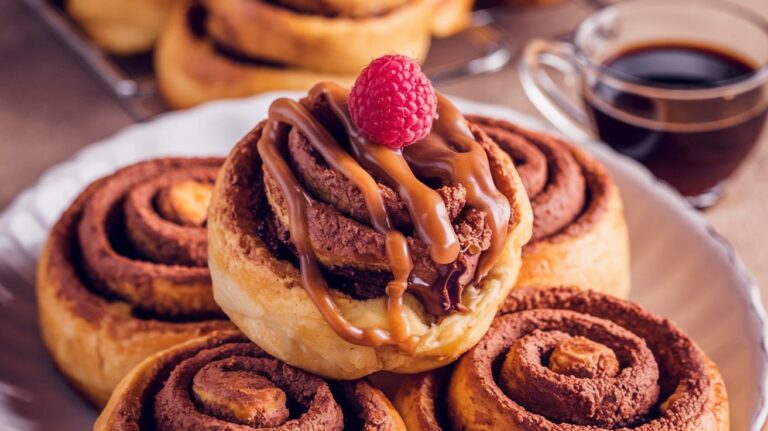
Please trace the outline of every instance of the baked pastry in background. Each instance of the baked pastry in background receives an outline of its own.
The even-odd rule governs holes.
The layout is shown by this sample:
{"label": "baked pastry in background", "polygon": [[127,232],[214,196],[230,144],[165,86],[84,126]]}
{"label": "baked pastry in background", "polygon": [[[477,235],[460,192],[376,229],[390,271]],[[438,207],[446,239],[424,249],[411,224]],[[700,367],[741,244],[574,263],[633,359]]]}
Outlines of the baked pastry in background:
{"label": "baked pastry in background", "polygon": [[194,337],[216,330],[232,327],[213,300],[209,272],[207,268],[206,214],[213,182],[222,160],[217,158],[201,159],[176,159],[149,160],[123,169],[90,185],[66,211],[54,227],[38,264],[37,289],[40,322],[43,339],[56,365],[68,380],[94,404],[103,405],[118,382],[132,367],[151,354]]}
{"label": "baked pastry in background", "polygon": [[289,9],[276,2],[261,0],[200,0],[200,4],[207,11],[206,30],[209,37],[228,51],[239,53],[247,57],[286,67],[340,75],[355,75],[374,58],[391,53],[402,53],[420,61],[425,58],[429,45],[429,28],[424,23],[428,21],[431,8],[427,0],[409,0],[393,8],[372,15],[355,17],[318,15]]}
{"label": "baked pastry in background", "polygon": [[429,47],[433,6],[428,0],[408,0],[385,12],[366,16],[324,15],[290,8],[279,2],[260,0],[204,0],[183,2],[173,12],[159,39],[155,57],[155,67],[159,87],[166,101],[174,108],[188,107],[213,99],[239,97],[272,90],[307,90],[318,81],[329,80],[343,84],[351,84],[358,72],[373,58],[389,53],[403,53],[423,61]]}
{"label": "baked pastry in background", "polygon": [[[433,368],[452,361],[481,338],[500,304],[515,281],[520,262],[520,250],[531,234],[531,209],[510,158],[477,127],[471,127],[451,103],[428,87],[432,96],[387,92],[394,87],[406,91],[426,90],[426,78],[407,83],[378,79],[371,70],[387,76],[410,76],[418,66],[396,55],[375,60],[361,75],[351,93],[336,84],[317,84],[301,102],[280,98],[271,105],[269,118],[244,137],[229,155],[216,184],[210,212],[209,233],[210,264],[217,303],[244,333],[269,353],[293,365],[318,374],[341,379],[357,378],[378,371],[413,372]],[[353,113],[405,100],[410,102],[374,117],[371,123],[387,140],[406,119],[392,119],[400,111],[412,123],[423,113],[430,126],[421,130],[426,137],[401,150],[364,137],[366,127],[349,111],[357,99]],[[378,91],[385,92],[381,99],[370,99]]]}
{"label": "baked pastry in background", "polygon": [[434,9],[432,21],[432,32],[435,37],[447,37],[458,33],[467,28],[470,24],[472,11],[474,4],[474,0],[429,0],[433,3]]}
{"label": "baked pastry in background", "polygon": [[727,431],[729,426],[727,397],[724,384],[717,368],[685,334],[667,320],[653,315],[634,304],[596,293],[569,288],[539,289],[522,288],[513,290],[486,336],[453,366],[412,377],[399,389],[395,402],[410,431],[431,430],[610,430],[615,429]]}
{"label": "baked pastry in background", "polygon": [[319,80],[331,80],[343,83],[351,83],[354,78],[347,76],[336,76],[307,70],[283,67],[222,50],[220,46],[208,36],[206,28],[207,12],[201,5],[185,1],[173,10],[158,42],[155,53],[155,70],[158,87],[165,101],[174,109],[191,107],[207,101],[225,98],[236,98],[273,90],[296,90],[309,88]]}
{"label": "baked pastry in background", "polygon": [[68,13],[98,46],[111,53],[121,55],[136,54],[149,51],[153,46],[164,24],[168,14],[173,6],[179,0],[66,0],[65,6]]}
{"label": "baked pastry in background", "polygon": [[384,394],[366,381],[332,382],[292,367],[270,356],[239,333],[221,332],[190,341],[154,355],[137,366],[120,384],[94,425],[94,431],[143,430],[171,431],[177,430],[271,429],[314,430],[362,430],[405,431],[405,427],[397,412]]}
{"label": "baked pastry in background", "polygon": [[532,240],[523,248],[523,263],[518,280],[518,286],[575,286],[626,298],[630,289],[629,244],[621,197],[617,188],[603,166],[581,149],[553,136],[529,130],[507,121],[470,115],[469,120],[480,127],[512,157],[531,201],[534,217]]}
{"label": "baked pastry in background", "polygon": [[[310,0],[280,0],[279,2],[288,7],[307,13],[332,16],[340,15],[350,17],[367,17],[386,13],[404,5],[411,0],[326,0],[322,1]],[[433,12],[431,17],[433,35],[437,37],[446,37],[459,32],[468,26],[470,21],[474,0],[427,0],[432,4]]]}

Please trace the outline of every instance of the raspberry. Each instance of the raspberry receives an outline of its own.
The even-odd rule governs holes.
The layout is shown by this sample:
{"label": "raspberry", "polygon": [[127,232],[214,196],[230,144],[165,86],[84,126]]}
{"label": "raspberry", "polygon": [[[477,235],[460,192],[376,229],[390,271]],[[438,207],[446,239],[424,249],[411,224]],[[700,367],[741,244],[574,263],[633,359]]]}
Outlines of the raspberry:
{"label": "raspberry", "polygon": [[348,106],[352,120],[363,136],[372,141],[396,150],[425,138],[430,132],[436,113],[436,94],[430,82],[413,59],[400,55],[386,55],[373,61],[361,72],[353,86],[348,99]]}

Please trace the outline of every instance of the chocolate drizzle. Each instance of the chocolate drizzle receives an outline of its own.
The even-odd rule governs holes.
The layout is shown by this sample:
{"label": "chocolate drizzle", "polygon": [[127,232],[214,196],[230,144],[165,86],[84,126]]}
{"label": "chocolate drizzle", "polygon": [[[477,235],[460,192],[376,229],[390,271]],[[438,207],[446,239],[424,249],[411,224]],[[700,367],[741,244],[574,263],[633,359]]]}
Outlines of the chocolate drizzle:
{"label": "chocolate drizzle", "polygon": [[[309,99],[324,98],[345,132],[347,142],[342,143],[302,104],[286,99],[277,99],[270,108],[269,119],[258,143],[258,151],[266,170],[265,182],[274,181],[288,209],[287,222],[291,240],[300,265],[303,285],[325,319],[337,334],[351,343],[374,346],[391,343],[406,349],[413,342],[403,308],[403,294],[410,284],[420,284],[412,277],[414,263],[408,238],[393,223],[377,179],[381,180],[403,199],[416,235],[428,248],[432,262],[453,268],[440,273],[446,282],[458,281],[457,271],[460,254],[460,242],[445,203],[440,194],[425,183],[423,179],[436,179],[442,182],[461,186],[465,192],[467,202],[481,217],[490,230],[490,245],[481,256],[475,275],[476,280],[482,278],[494,263],[503,247],[511,214],[509,202],[495,187],[486,154],[463,118],[447,99],[439,97],[438,116],[430,136],[401,153],[368,141],[357,132],[346,110],[346,91],[334,84],[319,84],[310,93]],[[313,201],[284,158],[283,141],[297,130],[331,167],[342,174],[362,194],[370,223],[377,232],[383,235],[388,268],[394,278],[387,283],[386,290],[390,329],[356,327],[343,317],[332,299],[316,253],[312,245],[308,216],[313,210]]]}

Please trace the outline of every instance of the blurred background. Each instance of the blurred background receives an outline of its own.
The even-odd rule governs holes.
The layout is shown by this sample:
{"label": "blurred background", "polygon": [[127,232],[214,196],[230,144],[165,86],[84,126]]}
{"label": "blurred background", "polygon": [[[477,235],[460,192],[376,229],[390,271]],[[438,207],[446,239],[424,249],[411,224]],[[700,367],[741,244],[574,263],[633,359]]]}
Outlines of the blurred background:
{"label": "blurred background", "polygon": [[[166,89],[165,98],[157,89],[151,53],[142,52],[151,49],[153,40],[130,40],[113,46],[90,19],[106,12],[83,9],[66,15],[60,3],[53,0],[7,0],[0,3],[0,143],[0,209],[5,208],[17,193],[31,185],[46,168],[69,157],[81,147],[108,136],[123,127],[149,118],[172,107],[185,107],[202,101],[171,94],[175,89]],[[424,34],[436,36],[428,53],[420,45],[409,48],[426,56],[424,68],[444,93],[504,105],[535,116],[542,117],[521,90],[516,67],[521,47],[532,37],[567,39],[580,21],[600,7],[596,0],[515,0],[501,6],[489,1],[478,2],[473,16],[461,13],[471,2],[454,0],[456,17],[436,17],[433,28]],[[768,140],[764,135],[749,158],[729,181],[727,193],[719,203],[704,213],[714,227],[733,243],[762,286],[768,286],[768,249],[764,246],[763,223],[768,217]],[[351,74],[332,65],[318,64],[315,69],[305,71],[313,81],[318,76],[340,76],[342,80]],[[759,16],[768,17],[768,0],[732,0]],[[184,50],[204,47],[189,45],[178,35],[171,43],[180,43]],[[199,30],[194,28],[195,11],[186,11],[191,33]],[[241,57],[240,62],[253,67],[265,66]],[[279,87],[292,86],[278,80],[272,84]],[[109,9],[113,2],[103,1],[101,7]],[[451,35],[469,25],[471,30]],[[119,56],[109,55],[106,51],[120,52]]]}

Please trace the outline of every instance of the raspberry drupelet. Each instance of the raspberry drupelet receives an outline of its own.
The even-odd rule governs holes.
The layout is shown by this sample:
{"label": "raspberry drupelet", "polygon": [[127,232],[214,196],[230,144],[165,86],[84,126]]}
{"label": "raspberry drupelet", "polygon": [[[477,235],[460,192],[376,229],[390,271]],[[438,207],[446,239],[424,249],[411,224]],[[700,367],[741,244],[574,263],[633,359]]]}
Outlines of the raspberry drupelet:
{"label": "raspberry drupelet", "polygon": [[353,86],[348,99],[348,105],[351,117],[363,136],[374,142],[396,150],[425,138],[429,134],[436,114],[437,102],[434,89],[416,61],[403,55],[386,55],[373,61],[361,72]]}

